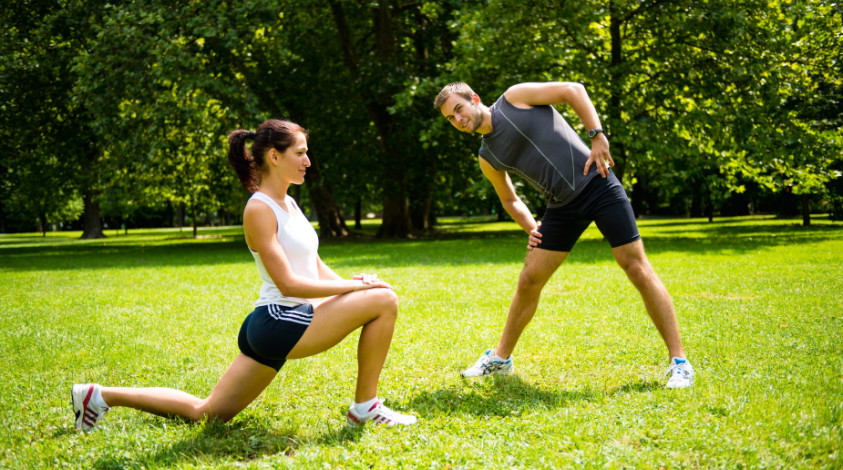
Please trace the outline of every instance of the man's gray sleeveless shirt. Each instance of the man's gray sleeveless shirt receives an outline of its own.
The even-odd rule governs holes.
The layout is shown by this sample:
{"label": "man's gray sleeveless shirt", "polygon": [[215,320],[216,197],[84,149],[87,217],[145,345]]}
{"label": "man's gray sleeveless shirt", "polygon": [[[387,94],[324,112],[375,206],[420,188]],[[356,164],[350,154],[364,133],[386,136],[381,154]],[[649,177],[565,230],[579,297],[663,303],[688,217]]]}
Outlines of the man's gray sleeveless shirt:
{"label": "man's gray sleeveless shirt", "polygon": [[536,188],[548,200],[548,207],[560,207],[569,203],[580,194],[590,180],[598,175],[596,165],[592,165],[587,175],[583,175],[583,169],[590,153],[589,149],[556,109],[551,105],[538,106],[528,109],[517,108],[508,102],[503,95],[490,107],[493,131],[483,137],[479,155],[494,168],[516,174]]}

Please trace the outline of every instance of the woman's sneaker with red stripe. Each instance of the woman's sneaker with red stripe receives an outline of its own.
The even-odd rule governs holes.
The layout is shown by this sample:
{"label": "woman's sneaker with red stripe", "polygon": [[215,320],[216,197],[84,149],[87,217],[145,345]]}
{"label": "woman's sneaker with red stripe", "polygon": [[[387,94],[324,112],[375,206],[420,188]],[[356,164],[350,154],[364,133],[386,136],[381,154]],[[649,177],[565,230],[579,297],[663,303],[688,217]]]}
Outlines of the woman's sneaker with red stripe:
{"label": "woman's sneaker with red stripe", "polygon": [[355,412],[353,404],[347,413],[347,421],[350,426],[361,426],[368,422],[379,425],[393,426],[398,425],[411,425],[416,423],[417,419],[415,416],[402,414],[390,409],[383,405],[382,401],[377,400],[365,415],[359,415]]}
{"label": "woman's sneaker with red stripe", "polygon": [[95,428],[99,420],[110,408],[106,406],[100,406],[94,403],[93,397],[96,391],[102,387],[98,384],[77,384],[72,386],[71,394],[72,400],[72,405],[75,416],[75,425],[77,430],[89,431]]}

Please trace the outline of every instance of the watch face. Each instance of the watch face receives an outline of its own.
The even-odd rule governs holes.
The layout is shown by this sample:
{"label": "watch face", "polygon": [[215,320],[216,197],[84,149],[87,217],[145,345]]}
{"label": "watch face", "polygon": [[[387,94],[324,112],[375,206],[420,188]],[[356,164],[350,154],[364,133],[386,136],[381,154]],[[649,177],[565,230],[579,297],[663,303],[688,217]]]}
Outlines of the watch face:
{"label": "watch face", "polygon": [[599,133],[604,131],[601,129],[591,129],[593,130],[589,130],[588,134],[590,138],[596,137],[595,136]]}

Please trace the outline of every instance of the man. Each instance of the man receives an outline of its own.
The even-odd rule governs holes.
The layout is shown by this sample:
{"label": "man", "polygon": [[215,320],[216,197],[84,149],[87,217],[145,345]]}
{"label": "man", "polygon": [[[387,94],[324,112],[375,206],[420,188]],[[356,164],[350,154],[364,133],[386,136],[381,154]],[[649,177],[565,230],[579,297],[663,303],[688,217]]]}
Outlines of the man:
{"label": "man", "polygon": [[[465,83],[457,82],[445,86],[435,99],[434,105],[449,122],[461,132],[482,134],[479,162],[483,174],[492,184],[506,211],[529,234],[528,251],[502,335],[495,349],[488,349],[472,367],[462,372],[463,378],[510,373],[514,370],[512,353],[520,336],[535,313],[542,288],[568,255],[577,240],[593,220],[610,244],[614,257],[641,295],[648,313],[667,346],[670,355],[667,388],[691,387],[693,380],[693,368],[685,357],[671,297],[652,268],[645,254],[631,206],[620,182],[608,167],[615,165],[609,153],[609,145],[596,111],[583,85],[569,82],[523,83],[511,86],[490,108],[482,104],[478,95]],[[548,202],[542,223],[537,223],[527,207],[516,194],[508,172],[519,175],[541,192]],[[567,104],[574,110],[588,130],[592,149],[588,148],[552,105]]]}

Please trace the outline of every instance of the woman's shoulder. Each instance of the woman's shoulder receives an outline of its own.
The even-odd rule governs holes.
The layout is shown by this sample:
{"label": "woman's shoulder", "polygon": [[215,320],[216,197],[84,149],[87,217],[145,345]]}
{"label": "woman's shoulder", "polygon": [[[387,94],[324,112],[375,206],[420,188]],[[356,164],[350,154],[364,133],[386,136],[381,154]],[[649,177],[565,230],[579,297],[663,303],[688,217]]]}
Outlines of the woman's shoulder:
{"label": "woman's shoulder", "polygon": [[260,218],[264,218],[272,215],[274,220],[274,211],[270,204],[260,199],[249,199],[246,204],[244,210],[244,221],[249,218],[255,217]]}

